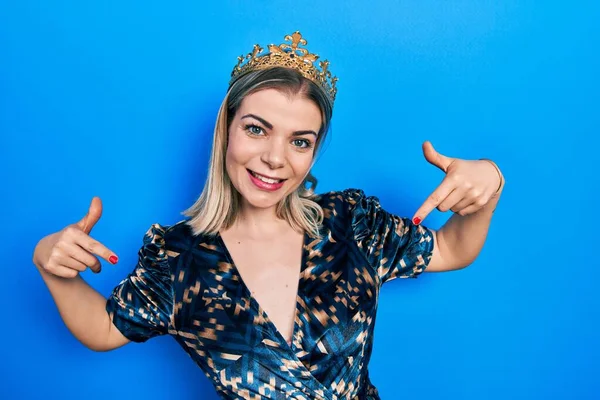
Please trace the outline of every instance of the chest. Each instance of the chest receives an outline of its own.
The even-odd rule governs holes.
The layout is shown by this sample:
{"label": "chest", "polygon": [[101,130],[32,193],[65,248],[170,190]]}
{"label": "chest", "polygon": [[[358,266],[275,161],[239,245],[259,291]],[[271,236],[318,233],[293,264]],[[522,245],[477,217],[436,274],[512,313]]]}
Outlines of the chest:
{"label": "chest", "polygon": [[229,254],[241,279],[251,296],[258,304],[286,341],[290,344],[294,327],[299,280],[303,261],[303,234],[289,234],[273,240],[254,240],[232,236],[224,238]]}
{"label": "chest", "polygon": [[342,375],[345,381],[354,381],[365,358],[369,358],[378,287],[375,271],[365,264],[362,257],[339,238],[325,234],[321,240],[309,238],[269,243],[238,243],[231,237],[200,242],[196,251],[188,254],[183,264],[188,272],[176,271],[174,321],[181,342],[194,358],[208,370],[221,372],[227,376],[246,375],[247,364],[259,365],[265,376],[274,376],[272,370],[301,377],[318,380],[327,388]]}

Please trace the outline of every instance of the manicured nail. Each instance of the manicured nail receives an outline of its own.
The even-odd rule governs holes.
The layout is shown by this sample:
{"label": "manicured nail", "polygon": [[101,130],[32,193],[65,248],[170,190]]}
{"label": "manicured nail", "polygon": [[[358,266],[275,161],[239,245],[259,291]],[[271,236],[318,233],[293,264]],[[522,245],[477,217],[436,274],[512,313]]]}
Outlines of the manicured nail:
{"label": "manicured nail", "polygon": [[118,261],[118,257],[115,255],[111,255],[109,259],[109,260],[112,264],[116,264]]}
{"label": "manicured nail", "polygon": [[414,224],[419,225],[421,222],[422,221],[421,218],[417,217],[414,217],[413,222]]}

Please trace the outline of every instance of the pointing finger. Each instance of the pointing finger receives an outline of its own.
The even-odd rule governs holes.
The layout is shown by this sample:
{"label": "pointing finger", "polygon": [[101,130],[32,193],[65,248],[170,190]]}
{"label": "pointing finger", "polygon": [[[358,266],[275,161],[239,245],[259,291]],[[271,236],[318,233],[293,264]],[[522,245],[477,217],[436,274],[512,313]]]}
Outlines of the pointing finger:
{"label": "pointing finger", "polygon": [[444,179],[442,182],[428,197],[415,213],[413,217],[413,223],[419,224],[437,207],[442,203],[455,188],[455,184],[448,179]]}
{"label": "pointing finger", "polygon": [[88,252],[99,256],[112,264],[116,264],[118,262],[118,258],[114,252],[109,249],[104,245],[83,232],[79,231],[80,232],[76,233],[75,243]]}

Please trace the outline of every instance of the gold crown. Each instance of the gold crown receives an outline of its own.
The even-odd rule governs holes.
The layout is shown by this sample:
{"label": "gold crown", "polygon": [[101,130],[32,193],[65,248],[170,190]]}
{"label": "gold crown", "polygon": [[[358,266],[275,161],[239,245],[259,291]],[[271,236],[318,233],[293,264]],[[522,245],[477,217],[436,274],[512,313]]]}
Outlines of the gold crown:
{"label": "gold crown", "polygon": [[238,77],[252,71],[276,67],[285,67],[294,69],[298,71],[306,78],[311,80],[322,88],[333,104],[337,93],[336,83],[339,78],[333,77],[329,69],[329,61],[325,60],[319,62],[320,71],[313,63],[320,57],[318,55],[309,53],[307,49],[298,47],[299,45],[306,46],[307,42],[297,30],[291,35],[286,35],[283,40],[292,42],[290,44],[284,43],[278,46],[272,44],[268,45],[269,53],[258,56],[264,49],[257,44],[254,45],[253,51],[244,56],[238,56],[238,62],[231,74],[232,78],[230,84],[234,82]]}

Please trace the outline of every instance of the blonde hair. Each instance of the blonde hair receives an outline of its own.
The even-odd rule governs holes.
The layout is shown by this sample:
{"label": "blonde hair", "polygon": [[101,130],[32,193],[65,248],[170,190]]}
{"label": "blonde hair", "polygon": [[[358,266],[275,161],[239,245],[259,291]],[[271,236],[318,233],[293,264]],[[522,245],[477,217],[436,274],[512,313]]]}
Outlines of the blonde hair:
{"label": "blonde hair", "polygon": [[[288,68],[272,68],[267,70],[255,71],[239,77],[230,87],[218,111],[214,132],[208,175],[203,191],[194,204],[181,214],[191,218],[185,222],[192,230],[194,235],[206,234],[215,236],[220,230],[229,228],[235,221],[238,214],[241,202],[240,195],[233,185],[226,171],[225,159],[227,148],[229,126],[244,97],[259,90],[274,88],[290,94],[301,94],[315,102],[321,108],[323,121],[315,146],[314,157],[328,130],[332,112],[332,106],[329,100],[319,87],[296,71]],[[319,237],[319,229],[323,220],[323,210],[314,200],[314,191],[317,182],[310,172],[299,187],[279,202],[276,211],[277,217],[286,220],[294,230],[307,233],[313,237]],[[305,187],[308,182],[311,187]]]}

